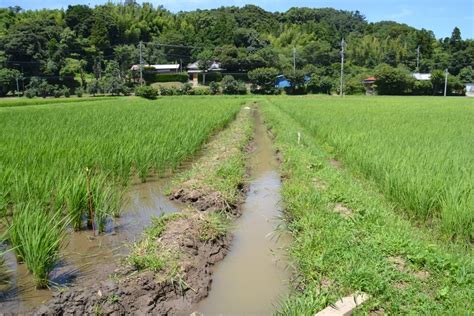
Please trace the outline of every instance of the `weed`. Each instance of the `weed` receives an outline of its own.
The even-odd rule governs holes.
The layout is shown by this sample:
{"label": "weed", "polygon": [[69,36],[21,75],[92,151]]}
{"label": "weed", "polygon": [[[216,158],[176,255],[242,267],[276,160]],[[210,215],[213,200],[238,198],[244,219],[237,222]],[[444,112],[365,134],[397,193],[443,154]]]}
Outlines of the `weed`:
{"label": "weed", "polygon": [[230,221],[227,216],[227,215],[222,212],[211,212],[204,215],[201,222],[199,229],[199,236],[200,240],[206,242],[215,240],[220,237],[226,235],[229,230],[231,226]]}

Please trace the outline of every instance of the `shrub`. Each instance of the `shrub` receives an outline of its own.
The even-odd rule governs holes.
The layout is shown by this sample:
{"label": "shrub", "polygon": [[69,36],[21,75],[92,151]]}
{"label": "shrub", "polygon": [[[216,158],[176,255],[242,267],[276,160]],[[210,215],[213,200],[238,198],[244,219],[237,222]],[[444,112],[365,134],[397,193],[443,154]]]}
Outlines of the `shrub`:
{"label": "shrub", "polygon": [[182,86],[182,89],[181,89],[184,94],[190,94],[190,92],[191,92],[193,88],[192,84],[191,84],[187,82]]}
{"label": "shrub", "polygon": [[220,93],[220,84],[216,82],[211,82],[209,86],[209,91],[211,95],[215,95]]}
{"label": "shrub", "polygon": [[275,94],[275,84],[276,78],[279,72],[276,68],[258,68],[249,72],[248,73],[248,77],[252,85],[251,89],[252,93],[263,94]]}
{"label": "shrub", "polygon": [[211,90],[210,87],[206,87],[205,86],[201,87],[196,87],[191,90],[191,94],[196,95],[209,95],[211,94]]}
{"label": "shrub", "polygon": [[53,92],[53,96],[56,98],[60,98],[63,94],[63,89],[59,88],[61,87],[55,86],[54,87]]}
{"label": "shrub", "polygon": [[399,68],[395,68],[389,65],[385,64],[380,64],[375,70],[375,76],[377,79],[375,87],[376,90],[379,95],[401,95],[409,93],[414,85],[414,79],[409,73],[409,72]]}
{"label": "shrub", "polygon": [[285,88],[285,92],[288,94],[293,95],[299,95],[306,94],[307,92],[306,88],[305,79],[306,76],[304,71],[300,70],[295,70],[297,71],[290,71],[286,72],[285,76],[290,83],[290,87]]}
{"label": "shrub", "polygon": [[138,86],[135,90],[135,95],[138,96],[148,99],[152,99],[150,100],[156,99],[159,93],[158,94],[158,90],[150,86],[146,86],[145,85],[141,86]]}
{"label": "shrub", "polygon": [[16,89],[16,78],[21,78],[21,74],[18,70],[12,69],[11,69],[4,68],[0,69],[0,97],[6,96],[10,91],[15,91]]}
{"label": "shrub", "polygon": [[25,97],[29,98],[33,98],[37,96],[37,94],[36,90],[32,88],[29,88],[24,91],[24,93]]}
{"label": "shrub", "polygon": [[[204,84],[208,85],[209,84],[213,82],[220,82],[222,79],[222,74],[219,72],[207,72],[205,76],[205,80]],[[203,73],[199,73],[198,76],[198,82],[203,83]]]}
{"label": "shrub", "polygon": [[225,94],[230,94],[234,95],[239,94],[245,94],[247,93],[247,89],[244,83],[240,81],[235,80],[233,76],[229,75],[226,75],[223,79],[221,83],[222,85],[222,92]]}
{"label": "shrub", "polygon": [[431,95],[433,91],[433,86],[431,82],[432,81],[424,80],[416,80],[414,83],[412,90],[412,93],[415,95]]}
{"label": "shrub", "polygon": [[313,74],[311,77],[310,81],[308,82],[307,87],[308,92],[314,93],[318,93],[331,94],[331,90],[332,90],[334,85],[333,81],[330,77],[326,76],[321,76],[317,74]]}
{"label": "shrub", "polygon": [[82,87],[77,87],[79,88],[76,88],[75,92],[76,96],[80,98],[81,97],[83,96],[84,90]]}
{"label": "shrub", "polygon": [[145,81],[149,83],[164,82],[179,82],[184,83],[188,82],[189,78],[188,74],[186,73],[168,73],[164,74],[152,73],[145,73],[144,76]]}
{"label": "shrub", "polygon": [[165,96],[171,96],[176,94],[176,91],[179,90],[171,87],[161,86],[160,85],[159,92],[160,90],[160,95]]}

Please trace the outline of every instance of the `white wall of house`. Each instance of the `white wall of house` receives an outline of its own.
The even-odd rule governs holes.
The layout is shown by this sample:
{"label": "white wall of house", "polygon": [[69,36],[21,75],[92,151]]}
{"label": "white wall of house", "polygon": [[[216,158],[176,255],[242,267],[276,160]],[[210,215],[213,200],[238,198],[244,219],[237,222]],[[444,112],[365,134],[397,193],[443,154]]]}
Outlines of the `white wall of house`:
{"label": "white wall of house", "polygon": [[466,89],[465,89],[466,91],[466,96],[470,97],[474,97],[474,83],[467,83],[466,85],[465,83]]}

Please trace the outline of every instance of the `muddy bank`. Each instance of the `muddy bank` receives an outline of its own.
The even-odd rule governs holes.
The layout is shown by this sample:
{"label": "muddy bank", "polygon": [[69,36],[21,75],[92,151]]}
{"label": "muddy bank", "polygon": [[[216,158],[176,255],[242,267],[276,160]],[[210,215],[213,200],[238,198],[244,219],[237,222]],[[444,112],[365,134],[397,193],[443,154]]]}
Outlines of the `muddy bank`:
{"label": "muddy bank", "polygon": [[[133,246],[127,263],[122,263],[108,279],[83,288],[74,288],[65,292],[56,293],[52,300],[35,311],[39,315],[62,314],[181,314],[190,311],[192,306],[208,295],[211,281],[212,267],[228,253],[231,238],[228,232],[229,219],[238,213],[238,205],[241,200],[246,167],[244,149],[251,135],[250,111],[243,111],[229,127],[218,135],[206,146],[205,153],[190,169],[177,179],[170,198],[188,203],[192,208],[182,211],[179,216],[169,217],[165,224],[157,224],[142,236],[142,240]],[[129,259],[136,255],[140,264]]]}
{"label": "muddy bank", "polygon": [[56,294],[52,300],[37,310],[35,314],[39,315],[66,314],[101,314],[105,315],[114,314],[158,314],[162,315],[175,314],[189,310],[191,305],[207,296],[211,275],[210,267],[223,258],[227,254],[230,241],[227,236],[222,236],[210,242],[203,241],[198,237],[199,227],[203,221],[198,214],[193,214],[188,217],[171,222],[158,242],[169,250],[179,251],[179,271],[174,280],[164,279],[150,271],[138,272],[130,267],[124,266],[115,271],[114,277],[87,288],[78,289]]}

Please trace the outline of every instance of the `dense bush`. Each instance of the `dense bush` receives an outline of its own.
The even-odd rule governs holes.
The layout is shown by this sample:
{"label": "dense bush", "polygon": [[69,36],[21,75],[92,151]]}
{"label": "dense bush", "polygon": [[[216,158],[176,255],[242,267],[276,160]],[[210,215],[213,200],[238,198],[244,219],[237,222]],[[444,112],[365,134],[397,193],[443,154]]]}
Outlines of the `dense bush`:
{"label": "dense bush", "polygon": [[215,95],[220,93],[220,84],[216,82],[211,82],[209,86],[210,93],[211,95]]}
{"label": "dense bush", "polygon": [[252,84],[251,91],[252,93],[261,94],[275,94],[278,90],[275,86],[277,77],[280,72],[275,68],[258,68],[249,72],[248,73],[248,78]]}
{"label": "dense bush", "polygon": [[156,89],[150,86],[146,86],[144,85],[142,86],[138,86],[135,90],[135,95],[138,96],[148,99],[152,99],[150,100],[156,99],[159,93]]}
{"label": "dense bush", "polygon": [[167,73],[163,74],[157,73],[144,73],[144,78],[147,83],[164,82],[179,82],[184,83],[188,82],[189,78],[188,74],[186,73]]}
{"label": "dense bush", "polygon": [[84,93],[84,89],[81,87],[79,87],[75,89],[75,93],[77,97],[82,97]]}
{"label": "dense bush", "polygon": [[415,95],[431,95],[433,91],[433,86],[430,80],[416,80],[413,85],[412,92]]}
{"label": "dense bush", "polygon": [[307,85],[307,91],[311,93],[316,93],[331,94],[331,90],[333,89],[334,84],[333,80],[330,77],[326,76],[321,76],[317,74],[313,74],[310,80]]}
{"label": "dense bush", "polygon": [[200,86],[202,87],[196,87],[191,90],[190,90],[188,94],[193,95],[210,95],[211,93],[211,91],[210,87],[204,86]]}
{"label": "dense bush", "polygon": [[19,71],[14,69],[11,69],[3,68],[1,69],[0,70],[0,97],[6,96],[10,91],[15,91],[16,89],[16,78],[20,79],[21,75]]}
{"label": "dense bush", "polygon": [[290,70],[285,73],[285,77],[290,83],[290,87],[288,87],[284,88],[286,94],[293,95],[299,95],[306,94],[307,92],[305,80],[306,74],[304,71],[300,70],[295,70],[297,71]]}
{"label": "dense bush", "polygon": [[408,71],[400,68],[396,68],[386,64],[382,64],[377,66],[375,70],[375,76],[377,79],[375,86],[376,91],[380,95],[400,95],[409,94],[411,90],[414,85],[415,80]]}
{"label": "dense bush", "polygon": [[229,75],[225,75],[221,83],[222,87],[222,92],[225,94],[230,94],[234,95],[241,94],[245,94],[247,93],[247,89],[244,83],[240,81],[235,80],[233,76]]}
{"label": "dense bush", "polygon": [[203,73],[199,73],[198,76],[198,82],[202,83],[207,85],[213,82],[219,82],[221,81],[223,77],[221,73],[219,72],[207,72],[205,76],[205,81],[204,83]]}

